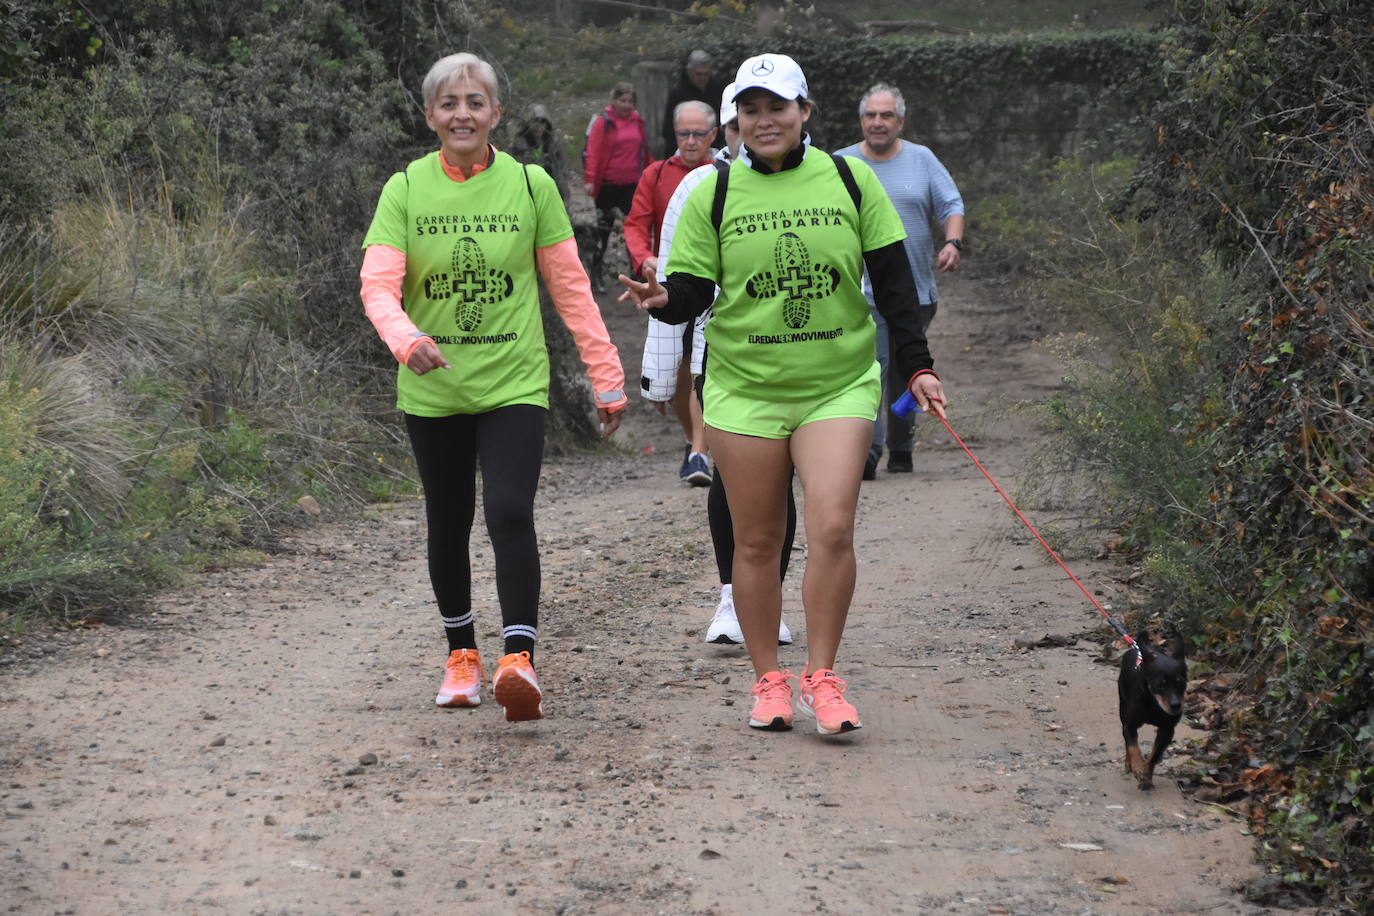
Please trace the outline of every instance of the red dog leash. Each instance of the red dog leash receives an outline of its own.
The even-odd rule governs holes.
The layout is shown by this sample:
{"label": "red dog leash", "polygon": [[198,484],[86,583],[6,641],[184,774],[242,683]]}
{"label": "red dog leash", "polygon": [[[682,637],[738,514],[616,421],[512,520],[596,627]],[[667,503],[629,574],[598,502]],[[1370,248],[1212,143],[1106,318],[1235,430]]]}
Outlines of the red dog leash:
{"label": "red dog leash", "polygon": [[[945,427],[951,436],[1026,527],[1067,575],[1078,587],[1125,643],[1135,651],[1137,668],[1143,664],[1143,656],[1140,646],[1126,631],[1123,626],[1108,613],[1039,533],[954,430],[942,413],[931,411]],[[920,410],[908,391],[891,408],[896,415],[905,416],[915,410]]]}

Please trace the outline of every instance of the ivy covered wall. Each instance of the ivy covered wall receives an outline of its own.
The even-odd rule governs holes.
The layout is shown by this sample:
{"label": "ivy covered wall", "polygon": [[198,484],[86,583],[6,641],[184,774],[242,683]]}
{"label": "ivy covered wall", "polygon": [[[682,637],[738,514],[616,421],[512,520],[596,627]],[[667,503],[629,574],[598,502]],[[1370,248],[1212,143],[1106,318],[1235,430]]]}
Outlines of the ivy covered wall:
{"label": "ivy covered wall", "polygon": [[1090,140],[1110,148],[1130,121],[1158,98],[1162,90],[1160,66],[1167,49],[1195,39],[1187,33],[1118,30],[1099,33],[977,37],[876,38],[832,35],[779,37],[762,48],[757,39],[727,39],[709,47],[723,75],[732,72],[745,57],[768,50],[790,54],[803,67],[819,111],[812,121],[813,141],[830,150],[859,140],[857,109],[863,91],[879,81],[899,86],[908,101],[907,137],[932,147],[963,183],[998,184],[990,168],[1005,176],[1020,173],[1008,166],[1033,157],[1069,155]]}

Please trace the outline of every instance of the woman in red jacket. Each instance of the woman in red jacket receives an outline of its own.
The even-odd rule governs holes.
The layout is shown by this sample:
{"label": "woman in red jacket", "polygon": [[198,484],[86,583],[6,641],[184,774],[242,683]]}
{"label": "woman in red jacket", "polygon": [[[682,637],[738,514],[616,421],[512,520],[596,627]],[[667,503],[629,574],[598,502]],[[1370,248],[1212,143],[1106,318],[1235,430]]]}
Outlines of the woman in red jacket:
{"label": "woman in red jacket", "polygon": [[624,215],[630,212],[634,192],[641,173],[651,159],[644,121],[636,109],[636,95],[632,83],[617,83],[612,92],[612,102],[595,118],[589,129],[584,174],[584,187],[588,196],[594,199],[598,214],[597,234],[589,271],[593,290],[604,293],[604,256],[617,208]]}

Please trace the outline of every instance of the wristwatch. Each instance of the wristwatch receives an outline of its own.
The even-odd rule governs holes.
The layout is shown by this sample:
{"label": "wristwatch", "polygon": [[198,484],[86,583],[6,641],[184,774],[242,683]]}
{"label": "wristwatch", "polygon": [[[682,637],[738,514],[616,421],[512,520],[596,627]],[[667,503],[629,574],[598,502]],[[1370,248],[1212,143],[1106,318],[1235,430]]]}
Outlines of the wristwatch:
{"label": "wristwatch", "polygon": [[944,245],[953,245],[958,251],[962,252],[964,246],[961,239],[957,238],[948,238],[944,243]]}

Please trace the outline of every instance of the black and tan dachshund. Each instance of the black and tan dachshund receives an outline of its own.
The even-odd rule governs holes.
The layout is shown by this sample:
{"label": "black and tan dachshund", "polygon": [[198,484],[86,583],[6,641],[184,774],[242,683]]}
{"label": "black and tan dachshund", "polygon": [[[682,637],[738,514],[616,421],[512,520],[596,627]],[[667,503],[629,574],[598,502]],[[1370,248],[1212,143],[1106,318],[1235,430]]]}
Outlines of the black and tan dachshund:
{"label": "black and tan dachshund", "polygon": [[[1134,637],[1144,659],[1138,663],[1135,651],[1127,651],[1122,658],[1118,683],[1120,716],[1125,744],[1125,769],[1135,775],[1140,790],[1152,790],[1154,770],[1173,738],[1175,729],[1182,716],[1187,677],[1183,640],[1175,627],[1172,632],[1167,653],[1160,647],[1151,645],[1148,633],[1142,631]],[[1145,724],[1155,725],[1157,730],[1148,761],[1143,758],[1138,741],[1138,731]]]}

